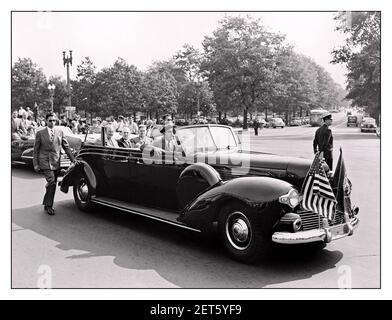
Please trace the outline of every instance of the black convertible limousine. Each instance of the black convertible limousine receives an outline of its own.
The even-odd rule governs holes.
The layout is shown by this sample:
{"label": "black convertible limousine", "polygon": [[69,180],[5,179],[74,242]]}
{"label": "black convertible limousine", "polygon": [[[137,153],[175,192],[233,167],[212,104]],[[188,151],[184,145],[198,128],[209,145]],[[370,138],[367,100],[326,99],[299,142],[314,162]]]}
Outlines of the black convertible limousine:
{"label": "black convertible limousine", "polygon": [[[273,243],[293,244],[314,242],[322,247],[329,242],[352,234],[359,221],[357,214],[359,209],[350,203],[351,184],[346,181],[340,192],[344,192],[346,204],[338,204],[333,220],[329,221],[318,213],[304,210],[301,205],[302,196],[300,192],[304,179],[312,163],[312,160],[242,150],[240,137],[229,126],[206,124],[204,125],[192,125],[178,128],[176,134],[177,143],[182,146],[182,152],[164,152],[158,156],[147,147],[142,150],[138,149],[114,148],[88,143],[83,144],[77,156],[78,163],[68,169],[61,183],[61,191],[66,192],[72,186],[75,203],[80,210],[89,210],[95,205],[101,205],[136,214],[198,232],[217,231],[230,256],[242,262],[251,263],[266,257]],[[331,180],[333,178],[327,164],[323,165]]]}

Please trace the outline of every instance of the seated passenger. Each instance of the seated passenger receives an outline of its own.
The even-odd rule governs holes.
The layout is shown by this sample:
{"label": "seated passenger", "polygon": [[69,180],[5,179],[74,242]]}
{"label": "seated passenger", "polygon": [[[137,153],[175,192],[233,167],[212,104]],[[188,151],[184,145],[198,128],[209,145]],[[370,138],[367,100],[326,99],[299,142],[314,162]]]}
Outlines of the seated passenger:
{"label": "seated passenger", "polygon": [[[114,129],[112,126],[107,126],[105,129],[106,133],[105,146],[117,148],[119,147],[117,142],[114,137],[115,130]],[[98,138],[95,143],[101,145],[102,145],[102,143],[101,138]]]}
{"label": "seated passenger", "polygon": [[152,143],[152,139],[146,136],[147,129],[145,125],[140,125],[138,129],[139,133],[139,136],[132,139],[131,140],[132,148],[138,148],[143,149],[145,145],[148,145]]}
{"label": "seated passenger", "polygon": [[169,153],[180,152],[184,153],[179,141],[177,139],[175,135],[175,125],[171,122],[169,122],[159,131],[164,135],[156,138],[152,144],[154,148],[154,152],[157,156],[158,155],[162,154],[162,151]]}
{"label": "seated passenger", "polygon": [[122,130],[122,138],[118,140],[117,141],[119,147],[122,148],[131,148],[133,147],[130,139],[130,131],[129,127],[124,127],[123,125]]}

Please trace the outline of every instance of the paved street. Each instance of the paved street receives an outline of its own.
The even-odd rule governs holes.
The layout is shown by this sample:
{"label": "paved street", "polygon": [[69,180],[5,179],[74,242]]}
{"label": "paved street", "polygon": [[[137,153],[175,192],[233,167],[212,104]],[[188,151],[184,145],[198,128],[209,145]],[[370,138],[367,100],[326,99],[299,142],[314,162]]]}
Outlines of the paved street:
{"label": "paved street", "polygon": [[[56,215],[52,217],[44,213],[41,204],[45,182],[41,176],[22,166],[13,167],[12,175],[12,287],[17,288],[36,288],[39,284],[43,270],[50,270],[53,288],[105,288],[110,287],[147,288],[337,288],[341,282],[341,276],[350,272],[352,286],[358,288],[376,288],[380,286],[380,140],[375,134],[361,133],[359,128],[346,128],[344,114],[333,114],[334,152],[335,165],[337,160],[340,146],[342,147],[348,175],[353,184],[352,201],[360,207],[361,224],[354,236],[331,243],[319,253],[312,255],[300,248],[278,251],[271,259],[256,266],[243,265],[229,259],[219,245],[205,237],[161,223],[103,208],[93,213],[81,213],[74,204],[72,194],[56,193]],[[288,127],[283,129],[263,129],[257,138],[251,130],[250,144],[252,150],[269,152],[288,156],[313,157],[312,144],[315,127]]]}

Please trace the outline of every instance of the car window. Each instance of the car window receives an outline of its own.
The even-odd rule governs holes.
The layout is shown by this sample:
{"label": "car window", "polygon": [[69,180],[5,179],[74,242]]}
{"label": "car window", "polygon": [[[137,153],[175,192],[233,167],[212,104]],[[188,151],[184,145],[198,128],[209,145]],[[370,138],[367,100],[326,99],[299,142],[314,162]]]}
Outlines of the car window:
{"label": "car window", "polygon": [[207,150],[216,149],[215,145],[210,132],[207,127],[193,127],[177,130],[177,136],[186,154],[190,154],[198,151],[202,151]]}
{"label": "car window", "polygon": [[224,127],[217,127],[211,126],[210,128],[213,138],[218,149],[226,149],[229,147],[236,147],[237,145],[236,141],[230,128]]}

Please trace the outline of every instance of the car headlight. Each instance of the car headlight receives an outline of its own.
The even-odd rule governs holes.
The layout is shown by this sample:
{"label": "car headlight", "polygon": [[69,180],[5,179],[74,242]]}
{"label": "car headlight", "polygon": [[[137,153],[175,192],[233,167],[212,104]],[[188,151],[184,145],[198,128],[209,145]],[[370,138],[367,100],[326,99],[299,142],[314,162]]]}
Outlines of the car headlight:
{"label": "car headlight", "polygon": [[301,197],[297,190],[293,188],[287,193],[288,194],[279,197],[279,202],[283,204],[289,205],[291,208],[295,208],[300,202],[301,201]]}

